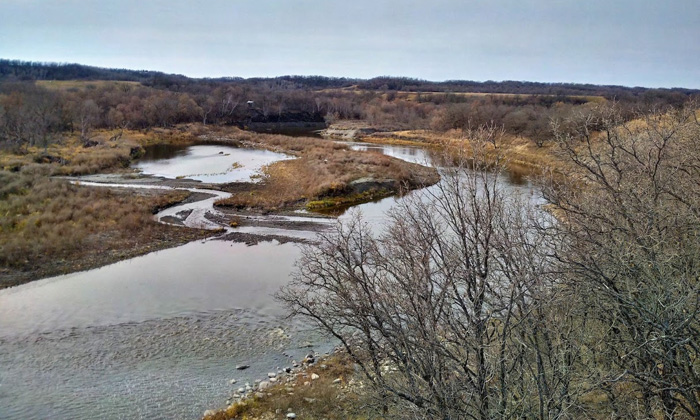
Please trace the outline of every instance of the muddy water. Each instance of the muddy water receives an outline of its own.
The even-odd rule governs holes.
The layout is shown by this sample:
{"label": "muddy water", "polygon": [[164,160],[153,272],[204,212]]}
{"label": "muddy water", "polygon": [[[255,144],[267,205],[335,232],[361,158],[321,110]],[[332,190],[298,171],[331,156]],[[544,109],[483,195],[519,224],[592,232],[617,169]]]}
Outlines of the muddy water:
{"label": "muddy water", "polygon": [[[204,410],[223,406],[228,396],[247,381],[252,382],[279,366],[288,366],[293,358],[299,359],[311,350],[328,351],[332,343],[300,322],[290,322],[284,318],[284,310],[271,296],[288,281],[299,252],[297,245],[263,242],[255,246],[214,240],[196,242],[125,261],[95,270],[47,279],[0,291],[0,419],[39,418],[66,419],[91,418],[199,418]],[[379,228],[383,222],[383,213],[397,201],[393,197],[359,206],[367,218]],[[381,152],[413,161],[430,163],[429,154],[421,149],[381,145]],[[184,150],[180,156],[165,156],[175,168],[179,159],[187,163],[185,170],[176,169],[172,173],[192,172],[193,155]],[[236,371],[235,365],[250,364],[250,370]],[[221,147],[215,146],[217,152],[210,158],[217,161]],[[352,147],[375,148],[379,146],[356,144]],[[298,232],[311,238],[314,232]],[[238,384],[228,384],[233,377]]]}

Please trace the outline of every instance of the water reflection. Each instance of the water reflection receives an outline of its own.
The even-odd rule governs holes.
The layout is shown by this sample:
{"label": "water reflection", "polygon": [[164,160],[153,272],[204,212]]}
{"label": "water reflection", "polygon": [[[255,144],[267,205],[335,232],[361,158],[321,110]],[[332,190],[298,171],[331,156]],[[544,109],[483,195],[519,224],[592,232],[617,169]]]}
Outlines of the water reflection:
{"label": "water reflection", "polygon": [[137,162],[135,167],[145,174],[173,179],[178,178],[186,178],[211,183],[245,182],[254,181],[256,176],[260,175],[262,167],[277,161],[294,158],[288,155],[259,149],[236,148],[228,146],[202,145],[184,147],[159,145],[147,148],[146,155]]}
{"label": "water reflection", "polygon": [[155,318],[165,318],[204,311],[214,311],[241,308],[253,309],[261,313],[281,314],[283,310],[273,301],[272,294],[289,281],[289,274],[298,255],[298,248],[292,244],[262,243],[256,246],[212,240],[204,242],[195,242],[124,261],[97,269],[33,282],[24,286],[0,290],[0,337],[33,334],[58,329],[137,322]]}
{"label": "water reflection", "polygon": [[[313,342],[317,351],[330,344],[300,323],[291,324],[282,318],[284,311],[271,295],[287,282],[300,250],[294,245],[269,242],[251,246],[220,241],[198,241],[179,247],[150,254],[94,270],[38,281],[0,292],[0,418],[40,418],[49,416],[59,419],[102,417],[109,418],[197,418],[205,409],[221,406],[233,388],[228,382],[231,377],[243,382],[263,377],[271,368],[290,364],[284,353],[302,355],[306,341]],[[171,161],[171,177],[213,167],[222,152],[239,161],[243,150],[222,146],[196,146],[202,153],[191,153],[192,147],[169,147],[151,148],[139,165],[155,165]],[[439,153],[415,147],[349,143],[355,150],[372,150],[417,163],[441,167]],[[401,198],[392,197],[358,206],[367,220],[380,232],[386,221],[385,212]],[[511,178],[503,178],[503,186],[515,193],[527,193],[533,189],[528,183],[514,184]],[[235,371],[235,364],[248,363],[252,367],[244,373]]]}
{"label": "water reflection", "polygon": [[358,142],[340,142],[346,144],[353,150],[360,151],[367,151],[380,153],[406,161],[419,164],[426,166],[436,166],[434,153],[430,149],[413,146],[390,145],[386,145]]}

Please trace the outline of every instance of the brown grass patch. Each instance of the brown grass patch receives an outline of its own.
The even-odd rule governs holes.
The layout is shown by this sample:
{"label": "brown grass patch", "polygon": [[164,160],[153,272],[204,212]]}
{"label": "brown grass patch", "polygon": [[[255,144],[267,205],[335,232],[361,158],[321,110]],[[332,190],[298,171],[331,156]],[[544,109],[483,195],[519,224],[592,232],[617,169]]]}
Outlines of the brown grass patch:
{"label": "brown grass patch", "polygon": [[96,80],[92,81],[82,80],[36,80],[35,84],[41,87],[54,90],[66,91],[71,90],[81,90],[79,91],[101,88],[119,87],[128,88],[139,86],[142,86],[140,82],[122,81],[116,81]]}
{"label": "brown grass patch", "polygon": [[350,196],[356,193],[350,183],[361,178],[369,178],[381,180],[389,179],[396,181],[397,189],[390,192],[396,192],[401,184],[405,184],[410,188],[437,182],[437,175],[434,170],[402,161],[374,152],[358,152],[347,149],[344,145],[325,141],[316,141],[294,150],[300,155],[297,159],[278,162],[265,168],[262,182],[259,188],[250,192],[234,194],[231,198],[219,201],[216,205],[243,208],[247,207],[272,210],[284,207],[299,206],[309,201],[332,197]]}
{"label": "brown grass patch", "polygon": [[[258,419],[269,419],[284,418],[289,411],[294,412],[299,419],[354,419],[377,418],[377,413],[367,407],[360,394],[354,391],[356,387],[349,385],[354,375],[354,366],[347,356],[334,355],[295,375],[290,382],[281,382],[265,390],[262,398],[252,397],[233,404],[225,409],[204,417],[205,420]],[[316,374],[320,377],[315,380],[310,379],[312,374]]]}
{"label": "brown grass patch", "polygon": [[0,172],[0,212],[3,216],[0,220],[0,288],[22,283],[42,277],[95,267],[111,262],[171,246],[205,236],[205,232],[162,225],[152,219],[152,215],[156,210],[183,200],[188,196],[189,192],[175,191],[163,194],[144,191],[118,190],[76,186],[65,181],[48,178],[50,168],[30,164],[17,173]]}

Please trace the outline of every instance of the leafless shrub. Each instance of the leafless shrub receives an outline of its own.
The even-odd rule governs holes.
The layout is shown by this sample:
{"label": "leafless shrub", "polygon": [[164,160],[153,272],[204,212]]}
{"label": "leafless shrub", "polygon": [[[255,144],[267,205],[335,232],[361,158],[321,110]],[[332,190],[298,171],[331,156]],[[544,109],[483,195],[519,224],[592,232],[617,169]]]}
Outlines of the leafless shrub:
{"label": "leafless shrub", "polygon": [[383,234],[376,234],[359,214],[322,238],[319,245],[305,247],[293,283],[279,295],[296,315],[303,315],[340,341],[387,404],[402,406],[407,415],[424,418],[563,417],[571,408],[568,370],[576,357],[571,345],[567,347],[568,330],[549,324],[553,319],[539,304],[561,306],[547,270],[546,246],[534,224],[550,225],[526,197],[513,196],[504,191],[497,172],[483,160],[483,144],[476,142],[468,163],[442,172],[442,183],[422,193],[417,193],[389,212],[389,223]]}
{"label": "leafless shrub", "polygon": [[[556,256],[582,306],[580,316],[587,319],[587,346],[590,352],[589,371],[597,374],[592,386],[605,394],[615,415],[631,411],[633,404],[642,404],[641,415],[648,417],[700,416],[700,268],[698,264],[700,224],[700,157],[699,151],[700,128],[695,122],[696,109],[692,106],[671,112],[640,115],[638,119],[624,124],[616,108],[605,107],[569,122],[567,131],[557,131],[557,139],[569,165],[570,178],[566,184],[550,184],[545,190],[546,196],[563,222],[557,225],[555,242],[559,245]],[[625,396],[631,386],[633,397]]]}

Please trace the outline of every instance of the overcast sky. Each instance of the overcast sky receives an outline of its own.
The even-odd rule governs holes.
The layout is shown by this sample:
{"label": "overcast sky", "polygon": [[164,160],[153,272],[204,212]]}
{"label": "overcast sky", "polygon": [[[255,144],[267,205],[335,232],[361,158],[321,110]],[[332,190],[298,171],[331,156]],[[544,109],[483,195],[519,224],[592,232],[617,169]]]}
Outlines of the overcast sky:
{"label": "overcast sky", "polygon": [[0,0],[0,57],[36,61],[71,62],[108,67],[157,70],[197,77],[238,76],[318,75],[368,78],[382,75],[403,76],[434,80],[460,79],[475,80],[524,80],[550,82],[574,82],[655,87],[700,87],[700,0],[425,0],[211,0],[205,1],[159,0]]}

